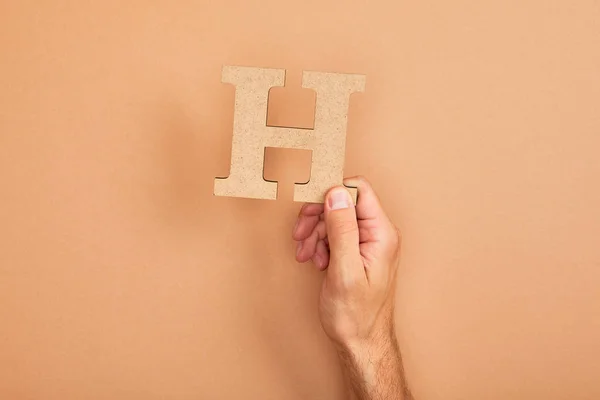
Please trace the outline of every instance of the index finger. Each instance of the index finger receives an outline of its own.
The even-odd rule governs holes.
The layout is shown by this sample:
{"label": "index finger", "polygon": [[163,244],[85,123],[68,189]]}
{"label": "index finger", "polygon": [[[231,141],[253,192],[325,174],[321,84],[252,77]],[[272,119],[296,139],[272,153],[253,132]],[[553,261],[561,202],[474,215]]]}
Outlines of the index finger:
{"label": "index finger", "polygon": [[377,195],[368,180],[362,176],[356,176],[344,179],[344,184],[348,186],[356,187],[358,191],[356,208],[357,218],[359,220],[387,220],[387,216],[381,206],[380,201]]}
{"label": "index finger", "polygon": [[305,203],[302,207],[299,213],[300,215],[309,216],[317,216],[324,213],[324,205],[319,203]]}

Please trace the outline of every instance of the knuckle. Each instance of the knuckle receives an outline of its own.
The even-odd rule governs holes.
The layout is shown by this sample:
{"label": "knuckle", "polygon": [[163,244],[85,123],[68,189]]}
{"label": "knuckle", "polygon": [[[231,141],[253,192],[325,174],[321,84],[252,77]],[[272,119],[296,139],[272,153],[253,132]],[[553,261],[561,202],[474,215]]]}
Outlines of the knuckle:
{"label": "knuckle", "polygon": [[360,280],[356,277],[352,275],[345,275],[340,278],[339,284],[339,288],[340,292],[346,295],[355,295],[360,288]]}
{"label": "knuckle", "polygon": [[396,240],[394,247],[394,256],[397,257],[395,258],[400,257],[402,244],[402,234],[400,230],[396,227],[395,229],[396,235],[395,234]]}
{"label": "knuckle", "polygon": [[392,224],[389,229],[386,229],[387,233],[385,236],[386,239],[385,242],[390,248],[399,248],[401,244],[402,240],[402,236],[401,232],[397,227]]}
{"label": "knuckle", "polygon": [[394,242],[393,242],[396,247],[400,247],[402,243],[402,233],[398,227],[394,227]]}
{"label": "knuckle", "polygon": [[385,241],[385,246],[391,254],[395,257],[399,255],[401,250],[402,238],[402,234],[400,230],[396,227],[392,226],[387,237]]}

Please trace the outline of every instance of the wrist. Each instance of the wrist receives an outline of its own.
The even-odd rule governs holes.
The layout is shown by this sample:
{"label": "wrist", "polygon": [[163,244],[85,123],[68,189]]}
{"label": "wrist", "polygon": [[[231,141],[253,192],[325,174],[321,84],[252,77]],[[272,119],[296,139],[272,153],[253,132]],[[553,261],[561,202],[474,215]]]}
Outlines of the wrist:
{"label": "wrist", "polygon": [[351,398],[362,400],[370,399],[371,400],[389,398],[395,398],[407,400],[413,398],[406,385],[401,354],[398,341],[396,336],[395,325],[392,318],[380,318],[368,335],[348,337],[343,340],[334,340],[340,362],[342,372],[347,384]]}
{"label": "wrist", "polygon": [[366,353],[370,353],[374,356],[378,356],[382,353],[386,353],[393,348],[397,347],[397,342],[395,324],[393,318],[386,313],[385,315],[379,315],[375,322],[369,331],[359,336],[347,338],[344,342],[338,345],[342,350],[358,355]]}
{"label": "wrist", "polygon": [[361,364],[370,363],[376,363],[380,360],[398,351],[398,346],[394,333],[390,333],[374,338],[364,339],[351,341],[338,345],[337,348],[338,354],[341,356],[351,357],[355,363]]}
{"label": "wrist", "polygon": [[358,399],[371,399],[372,394],[380,390],[382,385],[388,385],[393,391],[391,383],[398,379],[403,379],[400,353],[395,335],[381,335],[377,338],[349,342],[338,346],[338,355],[344,376],[351,392]]}
{"label": "wrist", "polygon": [[366,370],[379,367],[387,359],[399,357],[399,350],[394,327],[390,326],[376,331],[373,335],[365,338],[355,338],[336,344],[338,355],[345,364],[351,363],[353,366],[362,370]]}

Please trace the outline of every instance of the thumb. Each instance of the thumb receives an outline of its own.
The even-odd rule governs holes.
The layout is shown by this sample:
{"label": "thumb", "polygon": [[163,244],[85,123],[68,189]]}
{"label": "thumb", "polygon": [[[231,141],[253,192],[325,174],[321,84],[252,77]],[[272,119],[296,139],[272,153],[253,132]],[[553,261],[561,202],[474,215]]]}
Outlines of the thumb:
{"label": "thumb", "polygon": [[355,207],[349,192],[342,186],[331,189],[326,195],[324,207],[324,215],[330,250],[331,264],[335,264],[344,259],[360,257],[359,242],[359,232]]}

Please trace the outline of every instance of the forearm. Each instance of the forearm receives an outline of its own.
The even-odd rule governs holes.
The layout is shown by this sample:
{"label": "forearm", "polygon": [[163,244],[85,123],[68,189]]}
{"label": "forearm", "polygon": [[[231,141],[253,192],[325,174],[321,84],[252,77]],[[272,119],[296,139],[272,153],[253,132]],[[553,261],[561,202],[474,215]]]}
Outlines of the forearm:
{"label": "forearm", "polygon": [[406,384],[401,355],[395,335],[391,334],[386,337],[366,343],[348,345],[337,350],[341,362],[344,375],[350,392],[356,400],[413,400]]}

